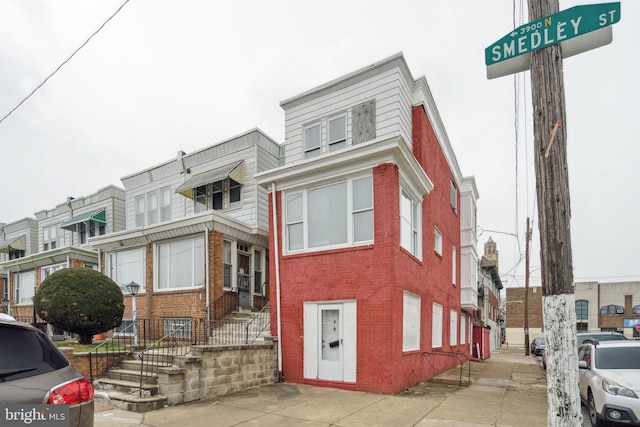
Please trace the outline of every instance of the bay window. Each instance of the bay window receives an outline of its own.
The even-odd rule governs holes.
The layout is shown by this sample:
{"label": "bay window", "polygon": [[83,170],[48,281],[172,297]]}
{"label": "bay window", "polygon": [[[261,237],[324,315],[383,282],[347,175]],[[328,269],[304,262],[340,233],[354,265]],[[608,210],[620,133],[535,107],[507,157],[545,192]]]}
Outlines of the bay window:
{"label": "bay window", "polygon": [[204,238],[199,238],[176,241],[157,245],[157,286],[158,290],[166,290],[199,287],[204,286],[205,278],[205,263]]}
{"label": "bay window", "polygon": [[145,286],[145,252],[143,248],[133,249],[110,253],[107,260],[107,269],[108,275],[121,289],[124,293],[128,293],[125,285],[134,282],[140,285],[140,292],[144,292]]}

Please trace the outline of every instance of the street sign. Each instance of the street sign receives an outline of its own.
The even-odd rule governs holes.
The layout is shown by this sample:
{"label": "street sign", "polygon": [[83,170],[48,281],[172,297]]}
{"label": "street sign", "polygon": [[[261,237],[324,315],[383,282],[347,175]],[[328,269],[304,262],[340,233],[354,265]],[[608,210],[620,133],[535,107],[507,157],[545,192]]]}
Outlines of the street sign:
{"label": "street sign", "polygon": [[611,25],[620,21],[620,2],[608,3],[576,6],[528,23],[517,28],[485,49],[485,60],[488,78],[498,77],[516,72],[523,71],[529,68],[531,52],[556,44],[561,43],[563,58],[608,44],[612,39]]}

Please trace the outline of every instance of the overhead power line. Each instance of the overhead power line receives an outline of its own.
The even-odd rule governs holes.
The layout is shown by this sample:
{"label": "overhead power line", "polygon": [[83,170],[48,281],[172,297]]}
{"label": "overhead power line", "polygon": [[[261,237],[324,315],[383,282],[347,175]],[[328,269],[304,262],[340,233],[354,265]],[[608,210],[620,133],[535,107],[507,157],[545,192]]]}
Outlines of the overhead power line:
{"label": "overhead power line", "polygon": [[120,11],[130,0],[125,0],[123,4],[95,31],[75,50],[71,54],[68,58],[67,58],[54,70],[39,84],[25,97],[13,108],[5,115],[0,119],[0,124],[19,108],[32,96],[52,77],[68,62],[83,48],[87,45],[90,40],[103,29],[108,22],[117,15]]}

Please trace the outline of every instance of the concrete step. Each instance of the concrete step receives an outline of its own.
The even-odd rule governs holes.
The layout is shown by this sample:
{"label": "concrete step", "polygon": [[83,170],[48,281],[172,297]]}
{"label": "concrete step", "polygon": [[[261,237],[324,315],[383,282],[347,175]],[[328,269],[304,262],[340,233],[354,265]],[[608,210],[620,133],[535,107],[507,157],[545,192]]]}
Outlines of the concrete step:
{"label": "concrete step", "polygon": [[148,396],[140,396],[139,392],[130,393],[126,393],[115,391],[96,390],[94,397],[95,408],[96,412],[116,408],[141,413],[147,412],[165,407],[168,401],[167,397],[158,395]]}
{"label": "concrete step", "polygon": [[155,371],[149,370],[143,371],[142,373],[138,370],[125,369],[121,368],[115,368],[109,369],[107,373],[106,378],[125,381],[138,382],[139,384],[141,375],[142,374],[143,382],[147,382],[152,379],[156,378],[157,375]]}
{"label": "concrete step", "polygon": [[[139,394],[140,386],[139,376],[135,381],[104,377],[94,381],[94,386],[97,390],[109,392],[118,392],[126,394],[132,393]],[[155,384],[144,384],[142,387],[142,394],[147,397],[158,395],[158,386]]]}
{"label": "concrete step", "polygon": [[158,362],[152,361],[145,358],[144,368],[141,367],[143,362],[138,359],[127,359],[122,361],[119,368],[123,369],[140,372],[142,368],[144,373],[151,372],[156,373],[158,367],[167,366],[173,366],[173,356],[170,361],[168,358]]}

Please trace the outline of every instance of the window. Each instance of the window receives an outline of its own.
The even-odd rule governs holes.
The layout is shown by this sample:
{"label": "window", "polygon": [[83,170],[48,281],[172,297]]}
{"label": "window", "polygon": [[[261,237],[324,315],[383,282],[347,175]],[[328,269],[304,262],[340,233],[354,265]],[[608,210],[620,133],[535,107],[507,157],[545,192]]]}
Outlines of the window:
{"label": "window", "polygon": [[64,264],[60,264],[44,267],[41,268],[41,282],[43,281],[56,271],[60,270],[67,267],[67,263],[62,263]]}
{"label": "window", "polygon": [[135,198],[135,217],[136,227],[143,227],[145,224],[144,217],[145,219],[145,200],[144,195],[140,195]]}
{"label": "window", "polygon": [[419,204],[409,196],[409,194],[403,189],[401,189],[400,204],[400,243],[402,247],[418,258],[420,257],[420,217],[418,208]]}
{"label": "window", "polygon": [[159,200],[160,208],[159,206],[160,221],[166,221],[171,219],[171,187],[166,187],[159,190]]}
{"label": "window", "polygon": [[147,217],[147,224],[153,224],[159,222],[158,209],[158,195],[156,191],[147,193],[147,211],[146,209]]}
{"label": "window", "polygon": [[231,289],[233,285],[232,278],[232,242],[224,240],[223,257],[223,284],[224,288]]}
{"label": "window", "polygon": [[347,118],[346,114],[342,114],[337,116],[332,117],[327,120],[328,136],[328,141],[327,139],[328,147],[330,152],[345,148],[346,148],[346,122]]}
{"label": "window", "polygon": [[332,247],[373,241],[373,211],[372,176],[344,181],[286,195],[285,239],[288,251],[295,251],[327,247]]}
{"label": "window", "polygon": [[91,220],[79,223],[77,228],[79,237],[79,244],[86,244],[89,237],[94,237],[97,235],[104,235],[106,232],[106,225],[102,223]]}
{"label": "window", "polygon": [[194,210],[196,213],[208,210],[220,210],[229,208],[238,204],[241,200],[241,196],[242,184],[230,178],[226,178],[223,180],[219,181],[194,188],[193,194],[194,206]]}
{"label": "window", "polygon": [[442,234],[438,228],[434,226],[434,250],[438,255],[442,256]]}
{"label": "window", "polygon": [[450,204],[455,213],[456,211],[457,213],[457,189],[453,181],[450,181]]}
{"label": "window", "polygon": [[261,295],[263,291],[262,288],[263,281],[262,266],[262,252],[258,250],[254,250],[254,293]]}
{"label": "window", "polygon": [[453,285],[457,285],[457,250],[455,246],[452,246],[452,281]]}
{"label": "window", "polygon": [[35,291],[36,282],[35,279],[35,271],[31,271],[18,273],[15,277],[15,290],[14,301],[18,304],[32,304]]}
{"label": "window", "polygon": [[304,128],[304,158],[307,159],[319,156],[321,153],[321,131],[320,122],[318,122],[313,124],[309,125]]}
{"label": "window", "polygon": [[462,345],[466,344],[466,326],[467,318],[465,313],[461,313],[460,326],[460,344]]}
{"label": "window", "polygon": [[181,338],[191,338],[191,319],[187,318],[164,318],[164,335],[172,334],[174,337]]}
{"label": "window", "polygon": [[610,305],[602,306],[600,309],[600,314],[603,315],[607,315],[624,314],[624,307],[617,305],[612,304]]}
{"label": "window", "polygon": [[637,306],[634,306],[632,310],[633,314],[640,314],[640,305],[635,305]]}
{"label": "window", "polygon": [[457,321],[458,321],[457,317],[458,315],[456,310],[450,310],[450,346],[456,346],[457,344],[457,340],[458,326]]}
{"label": "window", "polygon": [[420,314],[421,300],[420,296],[405,291],[403,295],[403,351],[419,350],[420,346]]}
{"label": "window", "polygon": [[196,238],[157,245],[157,286],[158,290],[165,290],[196,287],[204,286],[205,267],[204,262],[204,238]]}
{"label": "window", "polygon": [[58,248],[58,225],[51,225],[53,226],[43,227],[43,251],[52,250]]}
{"label": "window", "polygon": [[442,305],[433,302],[432,307],[432,348],[442,348],[443,321],[443,309]]}
{"label": "window", "polygon": [[108,255],[108,263],[107,267],[108,275],[121,289],[123,293],[128,294],[126,287],[129,283],[134,282],[140,285],[140,292],[144,292],[145,286],[145,252],[143,248],[133,249],[110,253]]}
{"label": "window", "polygon": [[583,300],[579,300],[575,302],[575,306],[576,316],[577,320],[588,320],[588,301]]}

